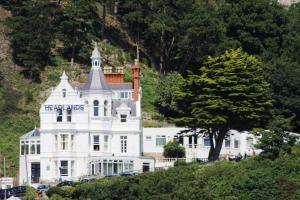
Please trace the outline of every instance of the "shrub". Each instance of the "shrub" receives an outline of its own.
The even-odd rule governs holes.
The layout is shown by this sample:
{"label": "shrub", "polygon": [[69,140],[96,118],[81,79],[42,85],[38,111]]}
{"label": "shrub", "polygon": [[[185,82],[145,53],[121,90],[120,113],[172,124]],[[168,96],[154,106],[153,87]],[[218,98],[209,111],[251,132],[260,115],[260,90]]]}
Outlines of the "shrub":
{"label": "shrub", "polygon": [[165,157],[172,158],[181,158],[185,157],[185,148],[181,146],[175,141],[171,141],[164,146],[164,150],[163,154]]}

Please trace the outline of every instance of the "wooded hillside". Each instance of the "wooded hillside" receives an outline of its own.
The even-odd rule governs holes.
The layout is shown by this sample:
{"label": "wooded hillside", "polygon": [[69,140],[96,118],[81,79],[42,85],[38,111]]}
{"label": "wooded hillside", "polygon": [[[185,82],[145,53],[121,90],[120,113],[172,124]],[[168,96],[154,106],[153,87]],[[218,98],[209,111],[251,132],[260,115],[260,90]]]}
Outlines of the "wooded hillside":
{"label": "wooded hillside", "polygon": [[[10,169],[17,168],[18,144],[18,137],[38,124],[38,111],[40,103],[47,97],[47,90],[58,82],[61,71],[66,70],[71,80],[78,82],[83,81],[89,69],[89,57],[93,41],[99,42],[104,65],[126,66],[129,81],[130,67],[136,57],[136,45],[139,45],[139,56],[142,68],[143,104],[143,111],[151,113],[152,117],[162,121],[166,119],[171,122],[181,113],[174,104],[173,90],[178,82],[178,76],[186,78],[190,72],[197,74],[207,60],[208,56],[219,56],[227,50],[241,48],[243,52],[253,56],[259,61],[262,68],[262,74],[270,85],[273,106],[271,110],[272,115],[278,115],[291,119],[292,132],[300,132],[300,4],[295,4],[289,7],[285,7],[271,0],[208,0],[167,1],[163,0],[123,0],[47,0],[43,1],[27,0],[14,0],[12,1],[1,1],[0,14],[0,46],[0,137],[1,155],[8,157]],[[155,124],[151,121],[149,125],[157,126],[162,124]]]}

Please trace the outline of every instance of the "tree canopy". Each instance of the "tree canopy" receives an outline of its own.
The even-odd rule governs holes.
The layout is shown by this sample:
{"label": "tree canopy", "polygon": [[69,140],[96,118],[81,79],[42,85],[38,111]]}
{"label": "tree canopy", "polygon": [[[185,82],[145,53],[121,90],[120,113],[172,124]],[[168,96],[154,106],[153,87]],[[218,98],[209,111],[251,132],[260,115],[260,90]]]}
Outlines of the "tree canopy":
{"label": "tree canopy", "polygon": [[205,133],[210,139],[211,149],[209,157],[210,160],[216,160],[219,155],[223,141],[227,133],[230,129],[243,130],[250,130],[255,127],[262,127],[269,112],[272,106],[269,88],[269,84],[263,79],[261,63],[256,58],[245,53],[240,49],[227,51],[219,56],[209,58],[199,70],[199,73],[190,73],[186,79],[182,79],[178,90],[176,91],[175,96],[181,116],[174,121],[180,124],[187,126],[196,131],[201,128],[206,129]]}

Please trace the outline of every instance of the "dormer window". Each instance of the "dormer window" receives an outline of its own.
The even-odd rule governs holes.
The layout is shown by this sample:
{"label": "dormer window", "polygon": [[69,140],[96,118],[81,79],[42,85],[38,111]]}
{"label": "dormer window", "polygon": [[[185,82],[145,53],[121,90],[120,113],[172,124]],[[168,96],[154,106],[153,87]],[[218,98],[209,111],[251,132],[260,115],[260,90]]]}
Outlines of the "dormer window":
{"label": "dormer window", "polygon": [[122,123],[127,122],[127,115],[123,114],[120,115],[121,121]]}
{"label": "dormer window", "polygon": [[62,97],[65,98],[66,96],[66,89],[62,89]]}
{"label": "dormer window", "polygon": [[94,116],[99,116],[99,101],[97,100],[96,99],[93,103],[93,108],[94,114],[93,112]]}

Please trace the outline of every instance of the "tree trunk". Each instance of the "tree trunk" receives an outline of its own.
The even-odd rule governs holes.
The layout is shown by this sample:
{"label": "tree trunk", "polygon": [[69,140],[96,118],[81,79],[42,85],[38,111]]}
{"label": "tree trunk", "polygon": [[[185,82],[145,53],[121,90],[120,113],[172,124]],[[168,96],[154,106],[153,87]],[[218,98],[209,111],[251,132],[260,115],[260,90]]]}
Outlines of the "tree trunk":
{"label": "tree trunk", "polygon": [[213,150],[210,150],[208,159],[210,160],[208,161],[215,161],[219,159],[220,152],[222,148],[223,142],[225,138],[225,136],[228,130],[224,129],[220,129],[218,134],[215,134],[216,139],[215,137],[216,144],[214,146]]}
{"label": "tree trunk", "polygon": [[116,0],[114,3],[114,19],[116,20],[117,19],[118,9],[118,3],[120,3]]}
{"label": "tree trunk", "polygon": [[103,5],[103,9],[102,18],[103,22],[102,27],[102,31],[101,29],[102,34],[104,34],[105,28],[106,14],[106,0],[104,0]]}
{"label": "tree trunk", "polygon": [[213,160],[212,156],[215,148],[213,137],[213,133],[210,131],[209,130],[209,135],[210,145],[210,149],[209,153],[208,160],[211,161]]}
{"label": "tree trunk", "polygon": [[74,44],[72,48],[71,59],[71,67],[73,67],[74,63],[75,49]]}

